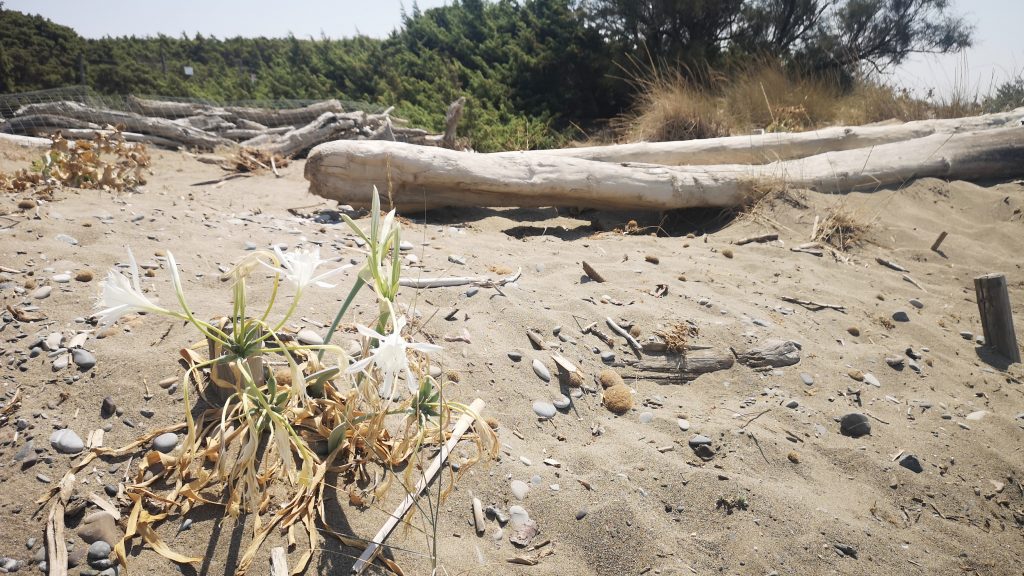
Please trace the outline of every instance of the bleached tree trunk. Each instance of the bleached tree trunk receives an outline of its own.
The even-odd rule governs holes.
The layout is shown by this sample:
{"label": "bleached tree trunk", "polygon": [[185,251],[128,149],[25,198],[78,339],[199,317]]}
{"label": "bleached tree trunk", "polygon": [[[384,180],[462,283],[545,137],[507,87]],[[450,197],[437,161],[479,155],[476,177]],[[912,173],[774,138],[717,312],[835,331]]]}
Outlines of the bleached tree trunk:
{"label": "bleached tree trunk", "polygon": [[606,162],[639,162],[667,165],[697,165],[739,163],[746,164],[758,164],[805,157],[829,151],[839,151],[876,146],[938,134],[947,134],[1019,125],[1024,117],[1024,107],[1011,112],[953,119],[913,121],[900,124],[856,127],[833,127],[797,133],[773,133],[694,140],[651,143],[647,142],[550,150],[492,153],[496,156],[536,155],[571,157]]}
{"label": "bleached tree trunk", "polygon": [[276,127],[289,125],[296,126],[305,125],[315,120],[326,112],[339,113],[344,112],[342,104],[337,100],[332,99],[312,104],[302,108],[281,109],[279,110],[263,108],[233,107],[223,108],[234,117],[258,123],[268,127]]}
{"label": "bleached tree trunk", "polygon": [[419,210],[445,206],[563,206],[615,210],[638,209],[661,210],[695,207],[736,207],[749,201],[759,187],[769,182],[833,192],[871,190],[926,176],[956,179],[1006,178],[1024,175],[1024,127],[951,134],[936,134],[908,141],[854,150],[820,154],[801,159],[754,165],[732,164],[673,167],[646,164],[614,163],[543,154],[494,155],[469,153],[390,142],[340,141],[320,145],[310,152],[305,172],[312,193],[352,206],[369,206],[371,186],[390,190],[390,199],[401,209]]}
{"label": "bleached tree trunk", "polygon": [[361,112],[341,114],[326,111],[312,122],[300,128],[294,129],[272,139],[265,143],[252,146],[287,157],[292,157],[317,145],[337,138],[349,131],[360,126],[365,119],[365,114]]}

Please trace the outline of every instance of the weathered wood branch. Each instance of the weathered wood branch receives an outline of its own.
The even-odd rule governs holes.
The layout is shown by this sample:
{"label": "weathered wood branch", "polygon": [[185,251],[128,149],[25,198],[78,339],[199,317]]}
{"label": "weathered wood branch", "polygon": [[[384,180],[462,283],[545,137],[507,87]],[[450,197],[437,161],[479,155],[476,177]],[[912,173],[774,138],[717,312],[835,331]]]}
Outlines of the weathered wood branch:
{"label": "weathered wood branch", "polygon": [[643,360],[632,364],[632,368],[637,371],[640,379],[653,381],[661,383],[681,383],[691,381],[704,374],[731,368],[735,362],[734,355],[728,350],[707,349],[690,351],[684,356],[672,353],[645,356]]}
{"label": "weathered wood branch", "polygon": [[360,112],[344,114],[325,112],[307,125],[287,132],[267,143],[255,147],[287,157],[293,157],[321,143],[332,140],[357,127],[366,115]]}
{"label": "weathered wood branch", "polygon": [[948,134],[1006,127],[1019,122],[1024,113],[1024,107],[1010,112],[952,119],[913,121],[895,125],[852,127],[833,127],[798,133],[772,133],[694,140],[650,143],[646,142],[601,146],[518,152],[501,152],[493,155],[543,155],[578,158],[606,162],[637,162],[667,165],[759,164],[806,157],[831,151],[841,151],[876,146],[939,134]]}
{"label": "weathered wood branch", "polygon": [[184,146],[206,149],[212,149],[218,146],[233,145],[233,143],[214,134],[179,124],[173,121],[161,118],[152,118],[133,113],[93,108],[76,102],[64,101],[48,103],[30,104],[19,109],[17,117],[33,114],[53,114],[102,125],[122,126],[127,131],[157,136],[178,142]]}
{"label": "weathered wood branch", "polygon": [[49,134],[67,128],[101,128],[101,126],[89,121],[55,114],[32,114],[11,118],[0,125],[0,132],[23,135]]}
{"label": "weathered wood branch", "polygon": [[288,125],[298,126],[311,123],[325,113],[341,113],[345,111],[339,101],[333,99],[312,104],[307,107],[275,110],[263,108],[235,107],[224,107],[225,111],[229,112],[232,116],[261,124],[268,127],[276,127]]}
{"label": "weathered wood branch", "polygon": [[954,179],[1009,178],[1024,176],[1024,126],[954,134],[935,134],[913,140],[868,148],[821,154],[802,159],[759,165],[720,165],[673,167],[644,164],[620,164],[538,154],[498,155],[469,153],[390,142],[335,141],[312,149],[304,171],[312,193],[358,207],[369,207],[371,186],[392,189],[391,200],[400,208],[420,209],[444,206],[560,206],[606,209],[638,209],[661,210],[695,207],[736,207],[748,202],[765,183],[779,183],[791,187],[833,192],[866,191],[904,183],[915,178],[934,177]]}

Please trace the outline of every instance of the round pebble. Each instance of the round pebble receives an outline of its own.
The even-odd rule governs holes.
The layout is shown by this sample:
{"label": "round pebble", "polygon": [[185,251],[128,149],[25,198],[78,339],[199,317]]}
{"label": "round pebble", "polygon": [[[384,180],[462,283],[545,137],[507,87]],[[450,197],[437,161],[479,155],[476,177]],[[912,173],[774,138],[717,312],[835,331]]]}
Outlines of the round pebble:
{"label": "round pebble", "polygon": [[918,309],[922,309],[924,307],[924,303],[921,301],[915,298],[916,299],[910,299],[909,302],[911,305]]}
{"label": "round pebble", "polygon": [[516,499],[521,501],[526,497],[529,492],[530,488],[528,484],[520,480],[513,480],[510,485],[511,492]]}
{"label": "round pebble", "polygon": [[540,379],[546,382],[550,382],[551,378],[550,372],[543,362],[537,359],[534,359],[532,365],[534,371]]}
{"label": "round pebble", "polygon": [[814,379],[811,374],[804,372],[800,372],[800,378],[804,384],[809,386],[814,384]]}
{"label": "round pebble", "polygon": [[690,428],[690,424],[687,419],[682,418],[678,418],[677,423],[679,427],[682,431],[688,431]]}
{"label": "round pebble", "polygon": [[639,416],[639,422],[642,424],[647,424],[653,421],[654,417],[653,413],[648,411],[644,411]]}
{"label": "round pebble", "polygon": [[87,371],[93,368],[96,364],[96,357],[90,352],[81,348],[72,349],[72,358],[75,364],[83,371]]}
{"label": "round pebble", "polygon": [[840,430],[841,434],[855,438],[865,435],[870,434],[871,428],[869,418],[863,414],[857,413],[849,413],[842,417],[840,424]]}
{"label": "round pebble", "polygon": [[304,328],[297,333],[296,338],[302,345],[324,345],[323,337],[313,330],[308,328]]}
{"label": "round pebble", "polygon": [[600,355],[602,362],[609,364],[614,362],[615,356],[614,352],[608,351],[603,351]]}
{"label": "round pebble", "polygon": [[53,276],[52,278],[53,282],[60,283],[66,283],[70,282],[72,278],[70,274],[65,273],[61,273]]}
{"label": "round pebble", "polygon": [[507,355],[512,361],[517,362],[521,361],[522,359],[522,353],[521,353],[517,351],[511,351],[507,353]]}
{"label": "round pebble", "polygon": [[31,297],[35,299],[44,299],[50,296],[52,292],[52,286],[44,286],[39,288],[32,292]]}
{"label": "round pebble", "polygon": [[556,409],[560,410],[564,410],[569,408],[571,404],[571,399],[563,395],[553,401],[552,403]]}
{"label": "round pebble", "polygon": [[51,446],[60,453],[69,454],[76,454],[80,452],[85,448],[84,443],[80,437],[73,431],[69,429],[61,429],[53,432],[50,437]]}
{"label": "round pebble", "polygon": [[158,451],[164,453],[169,453],[178,445],[178,435],[172,432],[167,432],[156,437],[152,443],[153,448]]}
{"label": "round pebble", "polygon": [[784,406],[791,409],[795,409],[799,407],[799,402],[795,399],[790,399]]}
{"label": "round pebble", "polygon": [[533,403],[533,410],[539,418],[548,419],[554,417],[557,411],[555,405],[549,402],[538,400]]}
{"label": "round pebble", "polygon": [[108,543],[101,540],[98,540],[89,545],[87,556],[91,563],[96,560],[107,559],[111,552],[111,545]]}
{"label": "round pebble", "polygon": [[901,322],[908,322],[910,319],[908,313],[905,311],[900,310],[893,313],[892,318],[894,321]]}

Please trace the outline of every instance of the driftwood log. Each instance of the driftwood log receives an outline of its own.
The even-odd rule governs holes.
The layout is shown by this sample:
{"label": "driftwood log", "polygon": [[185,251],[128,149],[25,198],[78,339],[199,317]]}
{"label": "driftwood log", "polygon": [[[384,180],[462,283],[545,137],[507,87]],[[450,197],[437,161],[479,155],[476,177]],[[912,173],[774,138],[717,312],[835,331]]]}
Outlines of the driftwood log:
{"label": "driftwood log", "polygon": [[1002,274],[993,273],[974,278],[977,302],[983,329],[985,344],[990,347],[1013,363],[1021,363],[1021,355],[1016,338],[1006,276]]}
{"label": "driftwood log", "polygon": [[12,118],[0,125],[0,132],[15,134],[40,135],[44,136],[66,128],[101,128],[101,126],[85,120],[52,114],[31,114]]}
{"label": "driftwood log", "polygon": [[162,137],[177,142],[183,146],[205,149],[212,149],[218,146],[233,144],[229,141],[204,131],[161,118],[153,118],[132,113],[95,108],[76,102],[65,101],[50,103],[30,104],[19,109],[17,116],[29,114],[49,114],[67,117],[100,125],[122,126],[125,131]]}
{"label": "driftwood log", "polygon": [[737,359],[740,363],[752,368],[778,368],[797,364],[800,360],[800,345],[794,341],[770,339],[756,346],[736,354]]}
{"label": "driftwood log", "polygon": [[501,152],[492,155],[550,155],[608,162],[635,162],[667,165],[738,164],[761,164],[782,160],[802,158],[826,152],[865,148],[930,136],[934,134],[946,134],[1018,126],[1024,116],[1024,107],[1010,112],[952,119],[914,121],[893,125],[880,125],[857,127],[833,127],[797,133],[774,133],[695,140],[650,143],[646,142],[614,145],[519,152]]}
{"label": "driftwood log", "polygon": [[729,350],[706,349],[688,351],[685,356],[672,353],[645,355],[642,360],[628,365],[637,372],[637,376],[641,379],[662,383],[684,383],[694,380],[703,374],[730,369],[735,362],[733,353]]}
{"label": "driftwood log", "polygon": [[468,153],[389,142],[335,141],[312,149],[304,172],[313,194],[357,207],[369,207],[372,187],[391,190],[390,197],[397,208],[418,210],[447,206],[559,206],[616,210],[640,209],[661,210],[697,207],[737,207],[751,200],[767,183],[830,192],[869,191],[923,177],[958,179],[1009,178],[1024,176],[1024,126],[962,133],[940,134],[868,148],[826,153],[800,159],[756,165],[731,164],[675,167],[649,164],[612,163],[540,154],[497,155]]}
{"label": "driftwood log", "polygon": [[331,140],[354,128],[363,122],[366,116],[363,112],[341,114],[330,112],[325,112],[314,121],[300,128],[291,130],[283,134],[267,143],[254,146],[261,149],[287,157],[291,157],[305,151],[322,142]]}

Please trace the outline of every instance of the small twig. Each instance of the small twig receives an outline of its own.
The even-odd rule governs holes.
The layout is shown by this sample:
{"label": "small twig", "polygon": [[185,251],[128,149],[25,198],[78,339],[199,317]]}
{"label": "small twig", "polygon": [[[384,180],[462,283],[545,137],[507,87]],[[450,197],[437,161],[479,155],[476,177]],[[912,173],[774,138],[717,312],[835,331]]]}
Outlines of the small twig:
{"label": "small twig", "polygon": [[272,154],[270,160],[271,165],[271,169],[275,176],[279,178],[281,177],[281,175],[277,169],[275,160]]}
{"label": "small twig", "polygon": [[942,231],[930,248],[932,251],[939,252],[939,248],[943,241],[944,241],[948,234],[946,231]]}
{"label": "small twig", "polygon": [[753,434],[747,433],[747,436],[751,438],[755,445],[758,449],[766,463],[770,465],[771,463],[767,458],[762,449],[759,442]]}
{"label": "small twig", "polygon": [[770,409],[766,409],[748,420],[748,421],[741,426],[740,429],[744,429],[745,428],[754,421],[770,411]]}
{"label": "small twig", "polygon": [[927,293],[927,290],[923,288],[920,284],[907,274],[902,275],[902,279],[910,283],[919,289]]}
{"label": "small twig", "polygon": [[880,264],[896,271],[903,272],[908,272],[910,271],[903,267],[892,261],[888,260],[879,257],[875,257],[876,261]]}
{"label": "small twig", "polygon": [[882,423],[887,425],[891,425],[891,423],[883,420],[875,416],[869,412],[865,410],[865,414],[870,417]]}
{"label": "small twig", "polygon": [[629,332],[620,326],[610,317],[606,317],[606,322],[612,330],[627,340],[627,341],[637,357],[642,359],[643,355],[641,345],[629,333]]}
{"label": "small twig", "polygon": [[406,514],[412,507],[419,496],[438,473],[451,452],[473,422],[473,415],[480,415],[485,405],[484,401],[478,398],[472,402],[468,411],[461,416],[451,433],[449,440],[442,446],[440,451],[415,487],[403,500],[391,515],[352,567],[351,574],[360,574],[365,571],[379,552],[383,543],[403,519]]}
{"label": "small twig", "polygon": [[776,233],[770,233],[744,238],[733,243],[738,246],[756,242],[757,243],[770,242],[778,239],[779,235]]}
{"label": "small twig", "polygon": [[780,296],[780,299],[786,302],[793,303],[804,307],[812,311],[819,311],[823,309],[832,309],[842,313],[846,313],[845,306],[821,303],[785,296]]}

